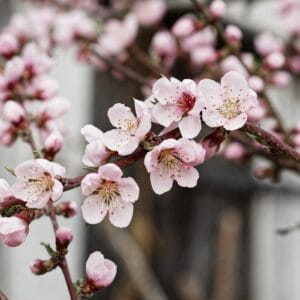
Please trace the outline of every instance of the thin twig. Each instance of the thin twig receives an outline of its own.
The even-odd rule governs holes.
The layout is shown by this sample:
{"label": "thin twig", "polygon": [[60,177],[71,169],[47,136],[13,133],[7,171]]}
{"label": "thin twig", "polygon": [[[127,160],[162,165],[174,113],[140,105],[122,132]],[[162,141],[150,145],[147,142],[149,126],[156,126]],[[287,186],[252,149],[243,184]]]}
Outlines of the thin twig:
{"label": "thin twig", "polygon": [[[66,282],[70,297],[71,300],[78,300],[78,297],[72,281],[72,279],[70,274],[68,265],[67,261],[65,257],[64,256],[61,260],[60,264],[59,262],[59,267],[60,267],[64,276]],[[53,205],[52,200],[51,199],[48,203],[49,214],[51,221],[53,227],[54,233],[59,229],[59,225],[57,221],[57,218],[55,213],[55,209]]]}

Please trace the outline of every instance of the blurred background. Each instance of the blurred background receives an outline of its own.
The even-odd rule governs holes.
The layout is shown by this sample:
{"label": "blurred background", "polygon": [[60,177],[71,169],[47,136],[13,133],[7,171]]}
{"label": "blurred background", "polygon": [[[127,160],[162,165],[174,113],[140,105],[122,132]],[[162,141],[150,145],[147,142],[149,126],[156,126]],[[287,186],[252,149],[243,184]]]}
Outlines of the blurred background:
{"label": "blurred background", "polygon": [[[284,237],[276,234],[276,230],[297,224],[300,220],[299,179],[288,173],[284,174],[282,181],[276,185],[254,180],[251,174],[253,168],[265,163],[257,159],[253,164],[235,164],[218,157],[199,167],[200,177],[198,188],[185,190],[176,186],[168,193],[158,197],[151,190],[149,178],[141,161],[127,172],[135,177],[141,188],[141,196],[135,207],[134,219],[128,229],[117,229],[104,222],[94,226],[86,226],[80,214],[72,220],[62,220],[61,223],[72,227],[75,232],[75,239],[70,248],[69,262],[74,279],[84,276],[84,265],[89,253],[98,249],[118,264],[118,274],[114,283],[108,288],[96,294],[92,299],[129,300],[300,300],[300,230]],[[131,105],[132,97],[141,98],[139,87],[128,81],[119,82],[107,73],[98,73],[92,68],[76,62],[72,51],[58,51],[54,76],[60,81],[60,92],[74,103],[68,116],[69,132],[62,152],[58,158],[67,168],[69,177],[79,174],[83,167],[81,160],[85,144],[79,132],[83,125],[91,123],[104,130],[110,128],[106,113],[108,108],[118,101]],[[50,220],[44,219],[31,225],[31,232],[25,243],[15,249],[9,249],[0,244],[0,287],[11,300],[69,299],[59,269],[40,277],[31,275],[28,265],[33,259],[47,257],[39,242],[53,242]],[[228,11],[225,21],[240,25],[245,31],[245,47],[253,47],[248,42],[258,31],[269,30],[282,36],[286,35],[276,15],[272,15],[271,1],[227,1]],[[282,115],[287,125],[293,124],[300,115],[299,101],[300,88],[297,80],[287,88],[270,91],[274,104]],[[12,181],[3,166],[14,167],[24,159],[30,157],[30,151],[16,144],[13,148],[0,150],[0,176]],[[30,8],[21,1],[0,0],[0,26],[4,25],[12,13]],[[170,2],[165,24],[172,24],[176,17],[192,9],[187,0]],[[65,199],[76,200],[79,205],[83,199],[77,190],[65,194]],[[182,66],[173,74],[180,79],[186,75]]]}

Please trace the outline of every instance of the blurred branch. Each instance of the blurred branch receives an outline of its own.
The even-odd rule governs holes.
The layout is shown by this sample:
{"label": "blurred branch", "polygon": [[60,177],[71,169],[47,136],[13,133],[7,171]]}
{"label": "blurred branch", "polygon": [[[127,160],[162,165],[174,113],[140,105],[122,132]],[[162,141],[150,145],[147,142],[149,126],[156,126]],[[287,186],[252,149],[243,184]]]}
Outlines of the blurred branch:
{"label": "blurred branch", "polygon": [[167,296],[163,290],[157,278],[152,270],[143,253],[139,246],[127,231],[122,231],[113,229],[113,227],[107,224],[104,224],[104,229],[107,236],[115,253],[121,258],[124,265],[132,281],[136,286],[141,295],[144,300],[168,300]]}
{"label": "blurred branch", "polygon": [[7,296],[0,290],[0,300],[9,300]]}
{"label": "blurred branch", "polygon": [[289,227],[277,229],[276,232],[278,234],[284,236],[296,231],[300,230],[300,222],[298,223],[296,223],[296,224]]}

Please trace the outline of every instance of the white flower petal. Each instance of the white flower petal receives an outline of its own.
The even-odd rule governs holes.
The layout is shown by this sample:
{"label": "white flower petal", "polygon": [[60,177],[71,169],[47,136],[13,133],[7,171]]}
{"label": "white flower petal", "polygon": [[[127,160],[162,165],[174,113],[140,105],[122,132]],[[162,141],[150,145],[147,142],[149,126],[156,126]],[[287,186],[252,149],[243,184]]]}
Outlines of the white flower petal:
{"label": "white flower petal", "polygon": [[160,195],[168,191],[172,188],[173,182],[173,181],[168,174],[168,171],[164,172],[161,170],[157,169],[150,173],[151,186],[156,194]]}
{"label": "white flower petal", "polygon": [[119,182],[119,190],[122,200],[126,202],[134,202],[138,200],[139,194],[139,188],[137,184],[134,179],[129,177],[130,178],[122,178]]}
{"label": "white flower petal", "polygon": [[201,127],[201,124],[200,115],[189,115],[185,117],[179,122],[179,127],[181,135],[186,138],[190,138],[190,139],[194,138],[200,133],[202,125]]}
{"label": "white flower petal", "polygon": [[129,224],[132,218],[133,214],[133,204],[129,202],[120,201],[120,202],[117,207],[114,207],[112,211],[109,212],[109,219],[112,224],[117,227],[122,228],[127,227]]}
{"label": "white flower petal", "polygon": [[179,172],[176,176],[176,180],[178,184],[179,185],[183,187],[190,187],[188,188],[194,187],[197,185],[198,177],[199,179],[199,174],[197,170],[195,168],[191,167],[187,167],[180,170],[180,174]]}
{"label": "white flower petal", "polygon": [[236,130],[242,127],[243,127],[247,120],[247,116],[246,113],[242,113],[236,117],[229,120],[224,124],[224,128],[227,130]]}
{"label": "white flower petal", "polygon": [[96,224],[102,221],[104,218],[107,212],[107,208],[103,200],[99,195],[91,195],[85,199],[83,204],[81,207],[82,214],[85,221],[90,224]]}

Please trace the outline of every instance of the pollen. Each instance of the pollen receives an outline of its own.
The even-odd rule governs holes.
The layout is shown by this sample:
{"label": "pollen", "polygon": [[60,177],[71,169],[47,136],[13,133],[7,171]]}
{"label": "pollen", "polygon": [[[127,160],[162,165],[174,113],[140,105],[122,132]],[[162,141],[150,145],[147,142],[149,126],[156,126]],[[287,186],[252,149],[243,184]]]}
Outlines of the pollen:
{"label": "pollen", "polygon": [[159,156],[158,158],[158,162],[162,164],[170,170],[171,169],[176,169],[181,163],[180,159],[179,159],[174,151],[174,149],[166,149],[162,151],[161,151]]}
{"label": "pollen", "polygon": [[116,182],[108,181],[103,181],[97,191],[101,196],[103,198],[106,205],[110,205],[111,202],[120,195],[118,184]]}
{"label": "pollen", "polygon": [[221,115],[227,119],[232,119],[236,117],[241,114],[240,107],[240,101],[237,99],[225,99],[222,105],[222,106],[217,109]]}

